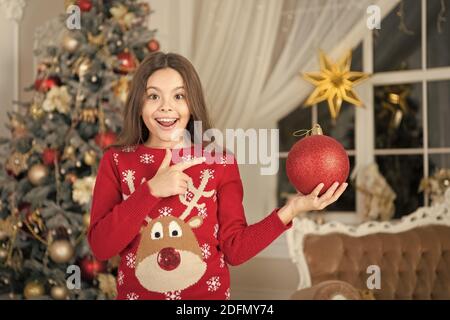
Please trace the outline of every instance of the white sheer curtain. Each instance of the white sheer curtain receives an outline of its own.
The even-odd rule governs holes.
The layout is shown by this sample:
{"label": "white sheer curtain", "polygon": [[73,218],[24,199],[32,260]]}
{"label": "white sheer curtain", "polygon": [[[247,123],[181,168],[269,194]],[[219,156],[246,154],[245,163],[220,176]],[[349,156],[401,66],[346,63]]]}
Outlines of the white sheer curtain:
{"label": "white sheer curtain", "polygon": [[311,91],[311,87],[298,76],[299,71],[309,71],[318,69],[317,53],[319,48],[336,58],[346,50],[357,45],[367,31],[366,20],[368,16],[366,10],[369,5],[379,5],[382,15],[387,14],[399,0],[321,0],[317,1],[299,0],[169,0],[170,12],[166,17],[170,22],[167,37],[170,38],[164,50],[180,52],[188,57],[195,65],[202,79],[215,125],[220,128],[240,128],[257,127],[276,121],[298,106]]}
{"label": "white sheer curtain", "polygon": [[[337,59],[344,51],[356,46],[368,31],[366,24],[368,15],[366,11],[369,5],[379,5],[381,18],[394,8],[399,0],[239,0],[164,0],[164,8],[159,0],[150,0],[149,4],[156,3],[155,11],[162,7],[165,11],[158,24],[163,50],[181,53],[190,59],[198,71],[204,87],[214,126],[218,128],[275,128],[278,120],[297,107],[311,91],[312,87],[299,76],[299,72],[319,70],[317,51],[321,48],[332,57]],[[276,205],[276,177],[260,176],[258,166],[240,166],[246,193],[246,204],[249,220],[257,220]]]}

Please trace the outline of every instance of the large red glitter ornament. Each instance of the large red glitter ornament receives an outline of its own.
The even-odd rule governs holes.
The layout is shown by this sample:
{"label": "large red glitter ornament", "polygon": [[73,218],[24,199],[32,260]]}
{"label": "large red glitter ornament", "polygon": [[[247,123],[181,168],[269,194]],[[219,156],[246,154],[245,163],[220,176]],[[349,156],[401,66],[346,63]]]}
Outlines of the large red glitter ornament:
{"label": "large red glitter ornament", "polygon": [[311,193],[318,184],[325,183],[320,194],[323,194],[335,182],[343,183],[347,180],[349,173],[350,167],[348,155],[342,145],[335,139],[322,134],[322,130],[319,125],[315,125],[311,130],[312,134],[295,143],[289,152],[286,164],[286,170],[289,181],[295,186],[298,191],[305,195]]}

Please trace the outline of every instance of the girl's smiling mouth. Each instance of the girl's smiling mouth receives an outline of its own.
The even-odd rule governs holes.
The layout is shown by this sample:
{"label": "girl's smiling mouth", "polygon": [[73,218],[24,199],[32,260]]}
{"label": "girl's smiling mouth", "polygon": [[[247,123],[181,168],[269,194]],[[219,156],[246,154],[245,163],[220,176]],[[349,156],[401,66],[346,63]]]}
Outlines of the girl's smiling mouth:
{"label": "girl's smiling mouth", "polygon": [[175,127],[176,124],[179,119],[179,118],[164,117],[161,117],[153,119],[158,123],[158,124],[161,129],[165,130],[169,130]]}

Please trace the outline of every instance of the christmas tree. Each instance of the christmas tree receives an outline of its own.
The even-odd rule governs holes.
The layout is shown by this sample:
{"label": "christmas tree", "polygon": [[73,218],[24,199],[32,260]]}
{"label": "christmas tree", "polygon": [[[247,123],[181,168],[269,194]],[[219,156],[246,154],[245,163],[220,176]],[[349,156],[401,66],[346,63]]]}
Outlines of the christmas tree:
{"label": "christmas tree", "polygon": [[[157,30],[149,30],[147,24],[151,10],[148,4],[132,0],[111,1],[105,0],[65,1],[67,12],[57,19],[61,33],[46,35],[56,39],[58,44],[39,48],[34,52],[39,62],[35,82],[27,89],[33,92],[31,101],[18,103],[9,115],[11,138],[1,138],[1,151],[2,161],[0,169],[0,299],[109,299],[115,296],[115,275],[118,262],[116,258],[106,262],[97,261],[92,255],[86,238],[91,200],[91,195],[99,162],[104,148],[115,141],[116,135],[120,130],[121,116],[133,72],[141,60],[150,52],[159,50],[159,44],[154,37]],[[75,27],[79,18],[79,28],[68,28],[69,18]]]}

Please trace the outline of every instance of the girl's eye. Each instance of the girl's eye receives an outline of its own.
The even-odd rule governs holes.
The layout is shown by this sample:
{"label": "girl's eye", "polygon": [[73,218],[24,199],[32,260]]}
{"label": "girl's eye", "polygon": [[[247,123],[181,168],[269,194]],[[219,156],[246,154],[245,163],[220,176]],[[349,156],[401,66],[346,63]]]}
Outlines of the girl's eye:
{"label": "girl's eye", "polygon": [[185,97],[184,94],[176,94],[175,97],[177,100],[185,99],[183,98]]}
{"label": "girl's eye", "polygon": [[150,94],[148,97],[148,99],[153,100],[155,100],[159,97],[155,94]]}

